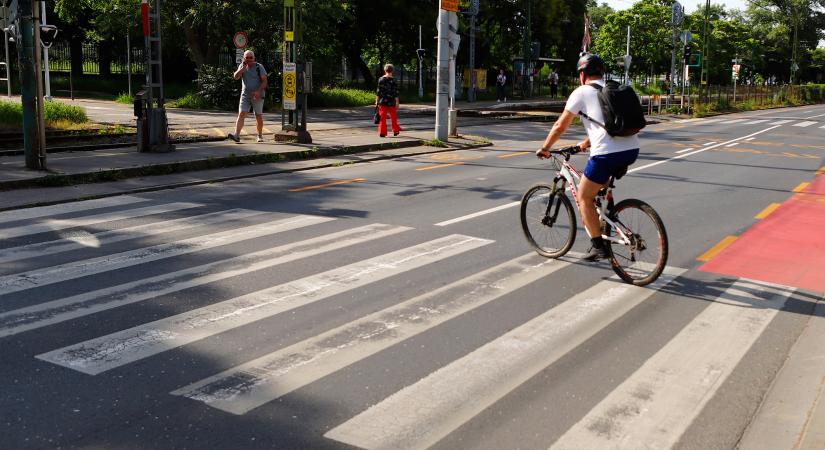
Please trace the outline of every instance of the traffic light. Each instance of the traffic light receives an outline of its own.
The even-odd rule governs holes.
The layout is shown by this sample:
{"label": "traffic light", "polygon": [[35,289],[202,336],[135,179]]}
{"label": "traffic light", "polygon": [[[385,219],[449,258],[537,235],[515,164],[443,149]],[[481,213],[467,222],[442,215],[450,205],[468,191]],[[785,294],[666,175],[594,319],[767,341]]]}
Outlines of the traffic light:
{"label": "traffic light", "polygon": [[687,60],[692,51],[692,47],[690,43],[688,43],[684,45],[684,50],[683,48],[684,53],[683,54],[685,59]]}
{"label": "traffic light", "polygon": [[52,25],[40,25],[40,38],[41,42],[44,47],[49,48],[55,41],[59,30],[56,26]]}

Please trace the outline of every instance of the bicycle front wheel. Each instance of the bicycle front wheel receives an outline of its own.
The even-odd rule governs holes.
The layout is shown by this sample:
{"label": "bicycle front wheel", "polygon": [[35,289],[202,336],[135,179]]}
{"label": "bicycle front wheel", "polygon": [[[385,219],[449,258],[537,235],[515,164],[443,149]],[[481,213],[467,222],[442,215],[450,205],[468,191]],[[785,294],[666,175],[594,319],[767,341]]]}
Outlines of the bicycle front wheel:
{"label": "bicycle front wheel", "polygon": [[[654,209],[645,202],[634,199],[627,199],[616,204],[610,216],[613,221],[617,223],[624,235],[631,241],[628,245],[610,241],[609,249],[612,268],[620,278],[629,283],[639,286],[643,286],[653,282],[658,278],[665,268],[668,256],[668,240],[663,222]],[[605,225],[605,235],[612,237],[621,237],[617,230],[611,229],[609,225]]]}
{"label": "bicycle front wheel", "polygon": [[540,184],[532,187],[524,194],[521,204],[521,222],[524,234],[528,241],[540,255],[551,258],[557,258],[567,253],[574,244],[576,233],[576,218],[573,206],[563,190],[558,190],[553,194],[553,186],[545,184]]}

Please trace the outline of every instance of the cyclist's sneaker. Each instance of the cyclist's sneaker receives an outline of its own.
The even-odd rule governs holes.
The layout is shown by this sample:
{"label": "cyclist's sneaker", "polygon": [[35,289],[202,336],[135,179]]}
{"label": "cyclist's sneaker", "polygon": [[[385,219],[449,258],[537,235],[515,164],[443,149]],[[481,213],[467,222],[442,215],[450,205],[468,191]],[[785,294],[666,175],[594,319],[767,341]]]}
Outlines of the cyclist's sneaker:
{"label": "cyclist's sneaker", "polygon": [[258,136],[257,134],[256,141],[258,143],[263,143],[264,141],[264,140],[263,136],[259,134]]}
{"label": "cyclist's sneaker", "polygon": [[239,136],[231,133],[228,133],[227,137],[236,143],[240,143],[240,139]]}
{"label": "cyclist's sneaker", "polygon": [[595,247],[591,247],[586,255],[581,258],[586,261],[596,261],[609,258],[605,246],[599,248]]}

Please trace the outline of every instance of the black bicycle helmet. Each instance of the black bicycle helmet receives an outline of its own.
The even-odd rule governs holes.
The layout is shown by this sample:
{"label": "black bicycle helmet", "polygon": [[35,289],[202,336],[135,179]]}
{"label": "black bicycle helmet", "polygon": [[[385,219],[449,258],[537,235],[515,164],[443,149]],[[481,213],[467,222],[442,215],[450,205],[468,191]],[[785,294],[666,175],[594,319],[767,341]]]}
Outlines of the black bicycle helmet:
{"label": "black bicycle helmet", "polygon": [[577,63],[577,72],[584,72],[586,76],[600,75],[604,75],[605,69],[603,60],[597,55],[589,53],[584,53],[579,59]]}

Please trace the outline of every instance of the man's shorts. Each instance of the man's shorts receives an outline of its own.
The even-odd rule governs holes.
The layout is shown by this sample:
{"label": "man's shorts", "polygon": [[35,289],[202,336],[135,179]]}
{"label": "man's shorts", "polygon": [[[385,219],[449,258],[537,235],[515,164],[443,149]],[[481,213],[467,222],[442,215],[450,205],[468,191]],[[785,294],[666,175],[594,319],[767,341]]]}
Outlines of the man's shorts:
{"label": "man's shorts", "polygon": [[253,108],[255,115],[262,115],[263,111],[263,105],[264,101],[262,97],[254,101],[251,96],[241,95],[240,99],[239,108],[239,112],[248,113]]}
{"label": "man's shorts", "polygon": [[623,169],[635,162],[639,153],[639,149],[634,149],[602,155],[591,156],[586,165],[584,172],[584,176],[588,179],[599,184],[606,184],[610,176],[614,175]]}

